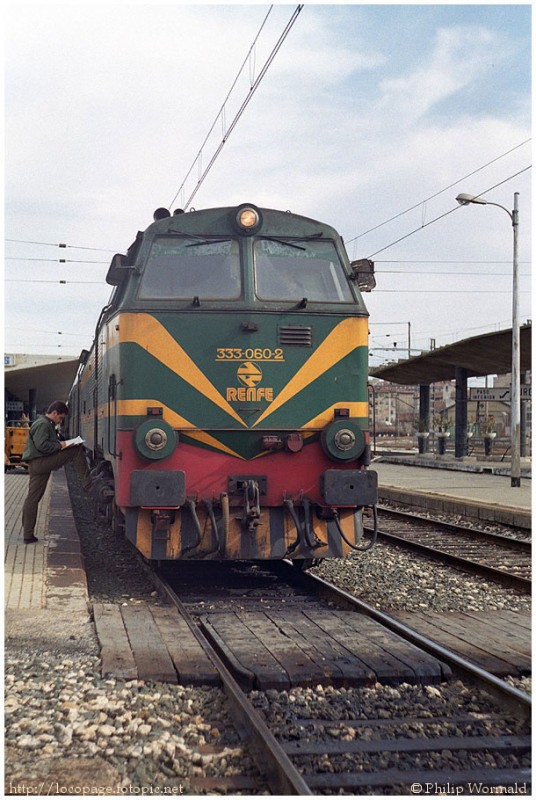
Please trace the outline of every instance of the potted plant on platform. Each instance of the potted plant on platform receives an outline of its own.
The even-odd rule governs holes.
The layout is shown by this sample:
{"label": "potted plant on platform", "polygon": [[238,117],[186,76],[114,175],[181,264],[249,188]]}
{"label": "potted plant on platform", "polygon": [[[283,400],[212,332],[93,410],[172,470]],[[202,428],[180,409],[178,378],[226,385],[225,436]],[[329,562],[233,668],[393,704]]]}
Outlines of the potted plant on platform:
{"label": "potted plant on platform", "polygon": [[488,457],[492,456],[493,440],[497,437],[495,416],[492,414],[487,416],[481,424],[481,430],[484,440],[484,444],[485,456]]}
{"label": "potted plant on platform", "polygon": [[445,455],[446,449],[446,441],[450,434],[448,427],[448,418],[439,414],[434,417],[434,426],[436,433],[438,445],[438,455]]}
{"label": "potted plant on platform", "polygon": [[418,442],[418,450],[419,454],[425,454],[428,450],[428,439],[430,435],[429,427],[427,419],[419,419],[417,436]]}
{"label": "potted plant on platform", "polygon": [[471,440],[475,434],[475,424],[474,420],[469,420],[467,425],[466,436],[466,442],[467,454],[471,454],[472,450],[471,449]]}

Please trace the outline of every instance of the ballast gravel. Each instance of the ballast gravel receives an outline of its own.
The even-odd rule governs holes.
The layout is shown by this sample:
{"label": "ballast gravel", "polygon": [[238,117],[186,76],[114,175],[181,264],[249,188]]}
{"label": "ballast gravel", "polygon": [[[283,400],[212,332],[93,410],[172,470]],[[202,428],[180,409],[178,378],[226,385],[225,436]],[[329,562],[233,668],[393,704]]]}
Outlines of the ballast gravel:
{"label": "ballast gravel", "polygon": [[531,610],[531,596],[489,581],[484,577],[470,574],[426,557],[412,553],[399,546],[378,542],[372,550],[361,553],[353,553],[343,560],[326,559],[311,571],[377,608],[386,611],[494,611],[507,610],[516,611]]}
{"label": "ballast gravel", "polygon": [[[468,771],[483,768],[519,770],[530,766],[530,753],[505,755],[484,748],[473,750],[463,748],[463,741],[477,737],[526,735],[526,723],[503,714],[487,693],[458,681],[439,686],[416,686],[404,684],[394,687],[377,684],[373,687],[357,689],[338,689],[320,685],[313,688],[294,688],[288,691],[270,690],[250,693],[252,702],[268,722],[278,741],[300,743],[305,750],[308,743],[326,743],[326,752],[317,755],[303,754],[292,760],[302,774],[351,772],[364,774],[392,770],[422,771],[422,781],[426,781],[426,770]],[[412,739],[434,740],[440,737],[453,737],[461,746],[447,749],[440,743],[435,751],[428,746],[421,752],[388,751],[379,749],[375,752],[329,753],[329,742],[381,742]],[[382,792],[363,785],[357,794],[377,794]],[[409,794],[409,787],[400,785],[400,793]]]}
{"label": "ballast gravel", "polygon": [[[5,794],[135,795],[150,794],[174,795],[205,794],[195,781],[212,776],[257,775],[257,771],[240,742],[228,714],[224,695],[219,689],[100,678],[98,655],[80,656],[49,652],[38,654],[19,652],[7,655],[5,662],[5,705],[6,725]],[[226,793],[213,788],[211,794]]]}
{"label": "ballast gravel", "polygon": [[[196,779],[240,775],[259,776],[255,766],[233,727],[222,691],[217,689],[101,678],[97,642],[89,636],[80,649],[72,643],[59,648],[57,634],[49,648],[30,649],[27,639],[7,642],[5,662],[5,794],[97,794],[120,795],[226,794],[226,789],[196,787]],[[530,597],[405,552],[400,548],[378,544],[372,551],[342,560],[325,561],[313,570],[345,589],[383,610],[524,610],[530,608]],[[296,723],[295,717],[339,719],[341,713],[385,715],[390,706],[412,708],[423,703],[425,719],[433,717],[434,694],[456,692],[448,687],[382,687],[378,685],[360,691],[324,687],[294,689],[289,693],[265,692],[254,695],[255,705],[269,717],[279,735],[292,737],[308,736],[310,724]],[[68,470],[72,504],[84,554],[90,598],[96,602],[131,604],[160,602],[132,547],[124,540],[110,533],[106,525],[96,525],[93,506],[78,486],[75,476]],[[326,732],[333,739],[354,735],[334,723]],[[328,760],[319,769],[330,771],[339,767]],[[261,780],[256,794],[267,793]]]}

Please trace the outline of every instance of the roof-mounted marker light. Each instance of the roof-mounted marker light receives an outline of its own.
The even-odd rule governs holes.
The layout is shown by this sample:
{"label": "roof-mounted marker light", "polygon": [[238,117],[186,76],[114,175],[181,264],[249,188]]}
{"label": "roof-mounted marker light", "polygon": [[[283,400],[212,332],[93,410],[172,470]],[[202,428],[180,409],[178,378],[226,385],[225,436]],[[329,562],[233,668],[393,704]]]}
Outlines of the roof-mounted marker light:
{"label": "roof-mounted marker light", "polygon": [[239,224],[243,227],[248,229],[254,227],[258,222],[258,216],[256,212],[252,209],[245,209],[240,212],[239,219]]}
{"label": "roof-mounted marker light", "polygon": [[237,228],[243,233],[254,233],[258,231],[262,224],[262,216],[260,210],[250,204],[239,206],[235,213],[234,220]]}

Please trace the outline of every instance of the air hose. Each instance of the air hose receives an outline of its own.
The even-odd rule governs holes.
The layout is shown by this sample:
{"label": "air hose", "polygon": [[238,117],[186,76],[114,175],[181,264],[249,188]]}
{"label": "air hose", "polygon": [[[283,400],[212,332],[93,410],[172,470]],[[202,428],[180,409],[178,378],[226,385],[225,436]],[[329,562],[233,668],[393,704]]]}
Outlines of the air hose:
{"label": "air hose", "polygon": [[204,500],[204,504],[207,510],[211,525],[214,536],[216,540],[216,547],[204,553],[203,552],[203,557],[214,554],[219,551],[221,546],[219,533],[215,517],[213,503],[209,500]]}
{"label": "air hose", "polygon": [[340,522],[338,509],[333,509],[333,517],[336,523],[337,528],[341,537],[348,546],[354,551],[361,552],[365,552],[371,549],[376,544],[378,532],[378,520],[377,505],[371,506],[373,513],[373,525],[374,523],[372,538],[370,542],[365,547],[360,547],[351,543],[343,532]]}
{"label": "air hose", "polygon": [[196,509],[196,505],[194,499],[187,499],[187,504],[191,514],[195,529],[196,533],[196,541],[191,545],[183,549],[181,555],[183,555],[191,550],[195,549],[199,546],[201,542],[202,532],[200,523],[197,514]]}

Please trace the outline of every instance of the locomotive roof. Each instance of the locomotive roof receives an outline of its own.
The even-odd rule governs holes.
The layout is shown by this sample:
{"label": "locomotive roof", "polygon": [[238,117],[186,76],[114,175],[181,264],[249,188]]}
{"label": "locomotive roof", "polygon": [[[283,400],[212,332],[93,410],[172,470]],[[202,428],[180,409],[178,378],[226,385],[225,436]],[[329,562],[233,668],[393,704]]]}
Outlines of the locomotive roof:
{"label": "locomotive roof", "polygon": [[[170,215],[157,219],[147,227],[144,233],[187,232],[195,226],[201,216],[205,220],[204,225],[212,228],[214,233],[218,234],[218,227],[229,233],[231,219],[238,209],[248,204],[240,204],[236,206],[217,207],[205,209],[197,209],[186,212],[179,210]],[[298,227],[303,226],[303,235],[309,235],[313,232],[320,232],[340,238],[335,228],[321,221],[288,211],[259,207],[250,204],[252,208],[257,208],[264,217],[262,233],[268,235],[276,231],[280,236],[287,232],[291,235],[299,235]],[[157,209],[156,214],[165,212],[165,209]]]}

